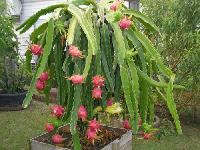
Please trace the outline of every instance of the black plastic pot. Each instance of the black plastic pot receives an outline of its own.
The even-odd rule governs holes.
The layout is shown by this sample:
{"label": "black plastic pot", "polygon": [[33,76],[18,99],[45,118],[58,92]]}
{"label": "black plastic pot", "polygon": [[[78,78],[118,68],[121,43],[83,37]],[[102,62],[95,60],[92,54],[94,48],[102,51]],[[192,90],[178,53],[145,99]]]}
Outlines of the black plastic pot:
{"label": "black plastic pot", "polygon": [[23,92],[15,94],[5,94],[1,92],[0,93],[0,110],[21,110],[22,108],[22,104],[25,97],[26,97],[27,91],[23,91]]}

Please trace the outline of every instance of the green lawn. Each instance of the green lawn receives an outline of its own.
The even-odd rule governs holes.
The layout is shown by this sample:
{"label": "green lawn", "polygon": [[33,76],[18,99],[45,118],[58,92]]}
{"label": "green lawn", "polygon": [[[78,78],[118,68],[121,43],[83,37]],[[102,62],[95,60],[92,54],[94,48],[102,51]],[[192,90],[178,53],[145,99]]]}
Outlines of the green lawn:
{"label": "green lawn", "polygon": [[26,109],[21,111],[0,112],[0,150],[28,150],[28,140],[32,137],[39,135],[42,131],[44,127],[44,124],[48,118],[50,111],[49,107],[42,103],[34,101],[29,108]]}
{"label": "green lawn", "polygon": [[[0,150],[28,150],[28,140],[32,137],[39,135],[43,132],[44,123],[47,121],[50,111],[49,107],[42,103],[38,102],[33,102],[31,106],[27,109],[22,111],[0,112]],[[136,150],[200,150],[200,127],[188,126],[184,126],[183,129],[184,134],[180,136],[170,136],[162,138],[162,140],[151,140],[147,141],[141,140],[134,140],[133,149]]]}
{"label": "green lawn", "polygon": [[183,135],[176,135],[164,137],[160,140],[134,140],[133,146],[134,148],[134,150],[200,150],[200,125],[199,127],[195,126],[183,126]]}

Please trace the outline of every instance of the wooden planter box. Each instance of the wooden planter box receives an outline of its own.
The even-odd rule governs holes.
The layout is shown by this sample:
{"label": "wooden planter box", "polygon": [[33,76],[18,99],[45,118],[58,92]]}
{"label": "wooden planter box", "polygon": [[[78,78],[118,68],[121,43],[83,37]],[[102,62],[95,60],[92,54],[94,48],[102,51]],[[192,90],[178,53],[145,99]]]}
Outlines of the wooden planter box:
{"label": "wooden planter box", "polygon": [[[102,148],[98,150],[132,150],[132,132],[130,131],[128,131],[122,135],[119,139],[115,139],[115,140],[110,142],[109,144],[104,146],[103,148]],[[47,133],[43,134],[30,140],[30,150],[72,150],[68,148],[64,148],[56,146],[42,142],[39,142],[38,139],[45,137],[51,136],[53,134],[51,133]],[[111,127],[106,127],[105,125],[105,128],[119,130],[125,130],[123,129]],[[61,129],[66,126],[70,127],[67,125],[60,128]]]}

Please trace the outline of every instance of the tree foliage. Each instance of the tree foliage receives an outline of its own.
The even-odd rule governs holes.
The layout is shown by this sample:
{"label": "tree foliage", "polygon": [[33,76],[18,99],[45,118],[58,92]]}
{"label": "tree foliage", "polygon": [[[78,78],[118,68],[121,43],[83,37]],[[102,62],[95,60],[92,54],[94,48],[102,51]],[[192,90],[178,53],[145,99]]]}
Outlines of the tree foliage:
{"label": "tree foliage", "polygon": [[200,52],[200,41],[199,43],[200,35],[200,1],[198,0],[156,0],[150,1],[146,0],[142,0],[143,12],[147,15],[154,20],[155,24],[160,28],[161,35],[155,36],[151,34],[151,39],[156,42],[156,46],[160,49],[162,54],[166,60],[171,66],[173,70],[177,72],[177,81],[180,82],[190,89],[199,89],[200,81],[199,72],[200,74],[200,58],[199,60]]}

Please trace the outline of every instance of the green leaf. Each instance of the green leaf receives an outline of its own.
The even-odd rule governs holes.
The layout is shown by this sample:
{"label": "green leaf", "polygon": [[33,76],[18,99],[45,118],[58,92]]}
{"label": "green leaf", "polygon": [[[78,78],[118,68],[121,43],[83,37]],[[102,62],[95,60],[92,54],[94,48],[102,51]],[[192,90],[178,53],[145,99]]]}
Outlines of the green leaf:
{"label": "green leaf", "polygon": [[61,68],[59,69],[55,69],[56,76],[57,86],[57,92],[58,92],[57,96],[57,100],[59,103],[59,104],[63,105],[65,101],[65,94],[66,96],[65,91],[67,91],[62,89],[64,88],[65,90],[66,85],[65,87],[66,83],[65,85],[66,79],[64,77],[64,73],[62,69],[61,69],[63,65],[63,61],[62,59],[63,55],[63,51],[64,51],[61,45],[60,40],[60,36],[58,36],[58,40],[57,38],[56,43],[54,49],[55,63],[55,67],[57,68]]}
{"label": "green leaf", "polygon": [[42,57],[38,68],[36,71],[34,76],[31,82],[31,84],[28,92],[24,101],[23,102],[23,107],[26,108],[27,108],[31,101],[33,94],[35,90],[35,84],[41,73],[43,72],[48,61],[48,58],[50,54],[52,49],[52,45],[54,36],[53,37],[54,33],[54,23],[52,19],[51,19],[48,24],[48,26],[46,40],[47,41],[45,46],[44,49],[43,53],[41,57]]}
{"label": "green leaf", "polygon": [[[138,75],[149,84],[152,86],[163,88],[167,88],[168,86],[168,84],[161,81],[159,82],[152,79],[146,74],[138,68],[137,67]],[[173,85],[174,88],[180,89],[184,89],[184,87],[180,85]]]}
{"label": "green leaf", "polygon": [[164,74],[169,77],[173,76],[174,75],[172,71],[167,67],[165,66],[161,57],[157,50],[155,49],[153,45],[148,38],[139,31],[134,31],[134,33],[137,38],[142,44],[147,51],[148,53],[151,57],[151,59],[152,57],[154,61],[155,60],[159,68],[162,72]]}
{"label": "green leaf", "polygon": [[95,52],[98,48],[97,41],[96,43],[96,38],[94,32],[93,26],[91,26],[92,24],[92,18],[89,19],[83,11],[74,5],[72,4],[70,4],[68,8],[68,12],[69,10],[77,19],[84,32],[86,35],[91,46],[92,53],[95,54]]}
{"label": "green leaf", "polygon": [[32,61],[32,54],[30,50],[27,50],[25,54],[26,58],[25,63],[25,67],[29,74],[30,73],[32,72],[31,59]]}
{"label": "green leaf", "polygon": [[86,58],[85,67],[83,71],[83,77],[86,78],[90,69],[92,61],[93,56],[92,52],[91,48],[92,50],[90,43],[88,45],[88,54]]}
{"label": "green leaf", "polygon": [[182,131],[179,119],[178,113],[177,111],[175,102],[173,96],[173,81],[171,78],[168,85],[168,88],[166,89],[167,97],[167,105],[172,116],[174,120],[174,121],[178,134],[182,134]]}
{"label": "green leaf", "polygon": [[47,29],[48,25],[48,22],[47,22],[45,23],[44,23],[41,25],[31,33],[30,38],[31,41],[35,41],[33,40],[36,39],[38,36],[39,35],[43,33],[45,33],[43,32]]}
{"label": "green leaf", "polygon": [[131,96],[130,81],[128,74],[129,74],[127,69],[125,67],[121,66],[120,67],[120,72],[122,84],[123,89],[125,98],[126,104],[127,105],[130,116],[131,123],[132,127],[134,126],[133,122],[134,118],[134,111],[133,104]]}
{"label": "green leaf", "polygon": [[70,128],[71,133],[72,135],[76,134],[76,128],[78,117],[78,115],[77,115],[81,102],[81,92],[80,94],[81,90],[80,92],[81,88],[81,85],[75,85],[74,88],[74,100],[73,107],[71,113]]}
{"label": "green leaf", "polygon": [[148,120],[146,120],[147,118],[147,113],[148,109],[147,105],[148,107],[149,95],[149,86],[147,82],[142,79],[141,78],[140,85],[141,88],[140,93],[140,111],[143,124],[144,123]]}
{"label": "green leaf", "polygon": [[74,17],[72,17],[69,25],[67,37],[67,41],[69,45],[73,44],[74,38],[74,37],[78,23],[77,19]]}
{"label": "green leaf", "polygon": [[139,113],[138,105],[139,93],[139,76],[138,78],[136,67],[133,59],[132,58],[128,58],[130,59],[127,59],[127,61],[129,69],[131,80],[130,80],[132,92],[133,92],[133,96],[132,99],[133,99],[132,101],[134,109],[134,121],[133,125],[134,123],[133,129],[135,132],[136,134],[138,130]]}
{"label": "green leaf", "polygon": [[80,134],[76,133],[72,135],[73,144],[74,150],[81,150],[81,147],[79,135]]}
{"label": "green leaf", "polygon": [[142,45],[138,39],[136,38],[132,29],[128,29],[130,30],[125,30],[124,32],[127,37],[132,43],[134,46],[134,47],[138,52],[139,57],[141,62],[141,66],[142,70],[146,73],[147,72],[146,63],[147,65],[144,54],[144,49]]}
{"label": "green leaf", "polygon": [[118,55],[117,53],[118,57],[118,60],[121,65],[124,63],[125,56],[126,54],[126,50],[127,52],[126,48],[123,35],[122,32],[117,23],[112,23],[112,25],[114,32],[115,39],[118,47]]}
{"label": "green leaf", "polygon": [[129,58],[128,60],[127,58],[128,67],[129,65],[131,77],[134,82],[133,83],[133,87],[134,93],[137,99],[139,95],[139,79],[135,63],[133,59]]}
{"label": "green leaf", "polygon": [[110,90],[111,91],[115,91],[113,90],[114,86],[114,82],[111,74],[113,72],[112,68],[112,64],[111,51],[110,53],[111,49],[110,46],[107,45],[110,45],[109,40],[111,39],[109,39],[107,34],[109,34],[109,32],[104,24],[103,27],[101,29],[101,51],[102,65],[105,75],[106,78],[109,84]]}
{"label": "green leaf", "polygon": [[158,32],[159,32],[159,28],[156,26],[152,20],[142,13],[136,10],[132,9],[127,9],[129,10],[125,9],[123,12],[123,14],[132,15],[137,19],[144,24],[144,27],[145,25],[148,29],[150,27],[152,29]]}
{"label": "green leaf", "polygon": [[18,30],[22,29],[20,32],[20,33],[24,33],[25,32],[38,20],[40,16],[45,15],[48,13],[50,13],[54,11],[55,9],[60,8],[64,8],[68,6],[65,4],[56,4],[58,5],[54,5],[47,7],[43,9],[42,9],[32,16],[22,24],[18,27],[15,29]]}

